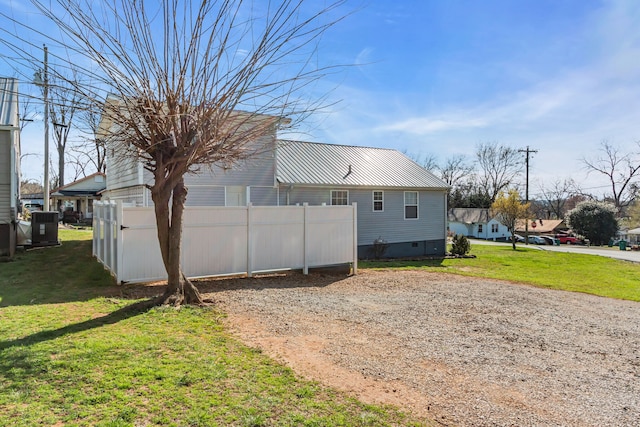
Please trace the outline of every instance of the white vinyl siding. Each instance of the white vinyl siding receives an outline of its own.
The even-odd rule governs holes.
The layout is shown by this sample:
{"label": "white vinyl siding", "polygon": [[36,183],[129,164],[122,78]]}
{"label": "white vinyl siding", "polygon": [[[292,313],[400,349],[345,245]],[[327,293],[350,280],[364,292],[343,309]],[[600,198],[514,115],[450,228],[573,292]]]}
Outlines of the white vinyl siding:
{"label": "white vinyl siding", "polygon": [[373,191],[372,198],[373,196],[373,211],[376,212],[384,212],[384,192],[382,191]]}
{"label": "white vinyl siding", "polygon": [[331,205],[348,205],[349,203],[349,194],[348,190],[332,190],[331,193]]}
{"label": "white vinyl siding", "polygon": [[404,191],[404,213],[405,211],[404,219],[419,219],[418,206],[418,191]]}

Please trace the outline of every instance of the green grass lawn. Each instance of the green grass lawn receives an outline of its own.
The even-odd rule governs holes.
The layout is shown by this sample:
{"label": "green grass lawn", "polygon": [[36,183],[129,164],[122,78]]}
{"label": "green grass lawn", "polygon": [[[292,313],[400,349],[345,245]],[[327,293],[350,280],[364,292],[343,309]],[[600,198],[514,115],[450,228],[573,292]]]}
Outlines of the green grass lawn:
{"label": "green grass lawn", "polygon": [[640,301],[640,264],[617,260],[599,256],[546,251],[518,246],[515,252],[510,245],[490,245],[476,244],[472,242],[471,253],[477,257],[439,260],[360,262],[359,268],[379,268],[416,269],[443,272],[463,275],[516,281],[546,288],[587,293],[602,296],[635,301]]}
{"label": "green grass lawn", "polygon": [[0,426],[73,426],[77,425],[96,426],[347,426],[428,425],[428,421],[411,418],[392,408],[364,404],[344,394],[299,378],[289,369],[233,339],[219,322],[223,314],[214,308],[156,308],[149,310],[132,309],[136,302],[121,296],[121,289],[91,256],[90,232],[59,230],[63,246],[20,252],[14,261],[0,264]]}

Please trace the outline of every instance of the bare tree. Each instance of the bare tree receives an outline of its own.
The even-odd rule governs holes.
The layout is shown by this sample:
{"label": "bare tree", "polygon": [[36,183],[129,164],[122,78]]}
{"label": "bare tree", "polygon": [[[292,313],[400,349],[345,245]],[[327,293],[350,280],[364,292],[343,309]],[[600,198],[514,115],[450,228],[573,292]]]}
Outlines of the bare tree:
{"label": "bare tree", "polygon": [[296,0],[248,4],[240,0],[208,1],[171,0],[155,1],[114,0],[97,5],[88,0],[54,0],[64,13],[51,9],[48,2],[34,0],[39,9],[69,38],[70,49],[87,59],[98,69],[90,74],[94,85],[75,88],[88,98],[98,101],[105,91],[111,94],[106,103],[96,104],[119,130],[105,134],[105,142],[121,156],[135,156],[154,177],[153,183],[148,186],[154,203],[158,236],[162,257],[168,276],[167,290],[159,302],[176,305],[202,302],[199,291],[183,274],[180,264],[183,213],[187,192],[184,176],[202,165],[229,165],[270,147],[255,147],[254,141],[279,129],[294,126],[322,104],[322,97],[313,97],[312,85],[334,68],[321,66],[316,52],[319,39],[336,21],[334,14],[344,0],[338,0],[312,12],[315,3]]}
{"label": "bare tree", "polygon": [[85,110],[80,110],[76,118],[77,129],[79,133],[79,138],[78,142],[71,146],[68,158],[68,163],[74,170],[76,177],[89,175],[87,174],[97,172],[106,173],[106,145],[104,139],[100,138],[99,127],[101,116],[98,111],[89,109]]}
{"label": "bare tree", "polygon": [[486,193],[491,202],[495,201],[497,195],[508,187],[512,187],[515,179],[520,173],[520,169],[522,161],[520,156],[517,150],[494,142],[480,143],[476,150],[476,161],[478,173],[478,178],[477,183]]}
{"label": "bare tree", "polygon": [[58,157],[57,174],[57,181],[54,187],[59,187],[65,185],[65,170],[67,145],[74,116],[79,108],[80,96],[76,88],[78,84],[74,79],[70,79],[57,72],[52,72],[50,77],[48,86],[49,96],[49,115],[53,128],[53,133],[55,145]]}
{"label": "bare tree", "polygon": [[466,156],[462,155],[453,155],[445,160],[444,164],[440,168],[440,175],[441,179],[451,186],[456,187],[469,182],[469,179],[474,172],[474,168],[472,164],[468,163]]}
{"label": "bare tree", "polygon": [[595,159],[591,159],[583,158],[582,160],[588,173],[595,172],[600,174],[606,176],[611,186],[611,198],[613,203],[620,213],[623,208],[627,206],[635,199],[638,189],[638,185],[635,181],[640,171],[640,153],[621,153],[618,147],[614,146],[605,140],[601,142],[599,150],[602,154]]}
{"label": "bare tree", "polygon": [[[556,179],[548,188],[541,184],[539,188],[542,198],[541,202],[547,214],[545,218],[554,219],[562,219],[567,211],[566,206],[569,197],[578,193],[577,186],[574,180],[569,178],[564,180]],[[541,218],[544,216],[538,216]]]}
{"label": "bare tree", "polygon": [[408,153],[406,150],[402,152],[425,169],[433,173],[435,173],[440,169],[438,163],[437,156],[430,154],[423,154],[415,155]]}

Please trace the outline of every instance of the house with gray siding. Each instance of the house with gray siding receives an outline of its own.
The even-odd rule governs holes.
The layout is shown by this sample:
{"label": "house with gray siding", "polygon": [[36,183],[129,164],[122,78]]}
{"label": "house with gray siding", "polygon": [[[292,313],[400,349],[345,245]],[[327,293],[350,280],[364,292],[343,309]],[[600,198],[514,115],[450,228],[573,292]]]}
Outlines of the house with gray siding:
{"label": "house with gray siding", "polygon": [[383,256],[396,257],[443,255],[446,250],[446,200],[448,185],[397,150],[295,141],[281,141],[277,150],[277,177],[280,205],[301,204],[305,203],[333,205],[358,203],[358,250],[360,258],[371,258],[375,240],[383,241],[388,247]]}
{"label": "house with gray siding", "polygon": [[[280,206],[301,204],[318,205],[338,205],[358,203],[358,250],[360,258],[372,257],[371,250],[376,240],[384,241],[387,246],[384,256],[393,257],[435,255],[444,255],[446,248],[446,197],[448,185],[396,150],[328,144],[277,140],[275,123],[272,133],[264,134],[256,144],[262,148],[256,155],[229,168],[203,165],[197,172],[185,175],[185,184],[189,189],[186,206],[241,206],[250,203],[257,206]],[[135,159],[126,156],[119,158],[112,150],[107,150],[107,186],[102,200],[119,200],[149,207],[152,203],[147,185],[153,183],[153,176]]]}
{"label": "house with gray siding", "polygon": [[16,243],[16,227],[19,198],[19,189],[20,175],[19,171],[20,147],[19,139],[20,135],[18,108],[18,81],[13,78],[0,78],[0,256],[12,257],[15,251]]}

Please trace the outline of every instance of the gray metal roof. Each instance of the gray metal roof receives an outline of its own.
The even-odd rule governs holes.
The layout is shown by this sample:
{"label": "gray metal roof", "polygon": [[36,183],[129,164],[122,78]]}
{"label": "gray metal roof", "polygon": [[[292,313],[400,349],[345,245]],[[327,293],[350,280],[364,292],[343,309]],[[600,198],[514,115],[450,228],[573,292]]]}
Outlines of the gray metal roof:
{"label": "gray metal roof", "polygon": [[447,184],[397,150],[343,145],[279,140],[277,152],[277,178],[280,183],[325,186],[358,186],[395,188],[429,188],[448,189]]}
{"label": "gray metal roof", "polygon": [[18,104],[18,80],[14,78],[4,78],[0,77],[0,126],[6,126],[19,127]]}

